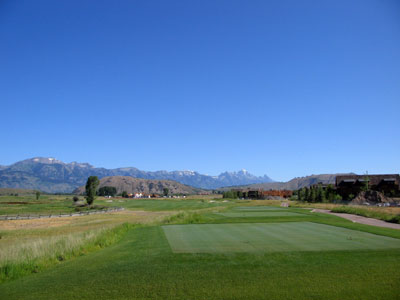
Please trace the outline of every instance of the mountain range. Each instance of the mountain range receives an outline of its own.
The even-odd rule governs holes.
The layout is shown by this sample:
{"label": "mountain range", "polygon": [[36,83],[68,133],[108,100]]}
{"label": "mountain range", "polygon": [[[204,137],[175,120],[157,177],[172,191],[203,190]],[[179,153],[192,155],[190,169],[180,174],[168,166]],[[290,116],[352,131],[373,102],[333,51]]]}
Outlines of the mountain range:
{"label": "mountain range", "polygon": [[[304,187],[308,187],[314,184],[322,183],[323,184],[330,184],[335,185],[336,176],[343,175],[349,175],[355,173],[337,173],[335,174],[323,174],[313,175],[302,177],[298,177],[294,178],[289,181],[285,182],[270,182],[253,184],[240,186],[235,186],[234,188],[252,189],[277,190],[296,190]],[[225,187],[218,189],[223,191],[231,189],[233,187]]]}
{"label": "mountain range", "polygon": [[256,176],[251,174],[245,170],[241,170],[237,172],[224,172],[217,176],[204,175],[194,171],[157,171],[151,172],[143,171],[133,167],[118,168],[114,169],[98,168],[86,163],[80,163],[76,162],[66,163],[54,158],[37,157],[21,161],[8,166],[0,165],[0,188],[15,188],[36,189],[50,193],[70,193],[79,187],[85,184],[88,177],[93,175],[101,178],[111,176],[127,176],[144,179],[173,180],[183,184],[202,189],[215,189],[227,186],[245,185],[269,182],[273,182],[273,180],[267,176]]}

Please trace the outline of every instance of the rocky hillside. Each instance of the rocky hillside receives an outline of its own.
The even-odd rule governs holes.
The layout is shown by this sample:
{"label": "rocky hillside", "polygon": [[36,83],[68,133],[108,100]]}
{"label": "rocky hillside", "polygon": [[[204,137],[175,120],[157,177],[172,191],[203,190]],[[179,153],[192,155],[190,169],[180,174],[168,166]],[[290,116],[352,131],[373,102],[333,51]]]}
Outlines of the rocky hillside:
{"label": "rocky hillside", "polygon": [[[110,186],[117,188],[117,193],[122,193],[124,190],[128,193],[163,194],[164,187],[168,189],[171,194],[197,194],[203,190],[198,189],[169,180],[157,180],[143,179],[135,178],[127,176],[113,176],[109,177],[101,178],[99,187]],[[81,186],[74,191],[75,194],[83,194],[85,191],[85,187]]]}
{"label": "rocky hillside", "polygon": [[51,158],[45,158],[37,157],[15,163],[9,166],[2,166],[0,169],[0,188],[15,188],[36,189],[50,193],[69,193],[78,187],[84,185],[88,177],[93,175],[101,178],[111,176],[129,176],[137,178],[165,180],[173,180],[188,185],[199,188],[208,189],[213,189],[226,186],[237,185],[242,185],[273,181],[267,176],[257,177],[244,170],[236,172],[224,172],[217,176],[204,175],[193,171],[163,171],[147,172],[132,167],[112,169],[97,168],[87,163],[76,163],[78,162],[67,163]]}

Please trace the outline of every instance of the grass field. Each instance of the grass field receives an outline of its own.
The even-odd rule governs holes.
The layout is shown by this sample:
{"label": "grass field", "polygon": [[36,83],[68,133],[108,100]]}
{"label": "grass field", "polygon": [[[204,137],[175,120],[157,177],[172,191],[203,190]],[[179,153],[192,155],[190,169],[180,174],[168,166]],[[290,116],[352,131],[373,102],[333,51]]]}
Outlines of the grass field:
{"label": "grass field", "polygon": [[393,248],[400,249],[400,240],[388,237],[380,236],[354,230],[316,223],[306,222],[285,222],[281,223],[269,223],[215,224],[177,225],[162,226],[171,248],[176,253],[216,253],[239,252],[271,252],[294,251],[317,251],[340,250],[366,250],[389,249]]}
{"label": "grass field", "polygon": [[233,210],[246,211],[270,211],[285,210],[284,208],[271,206],[240,206],[233,208]]}
{"label": "grass field", "polygon": [[[15,215],[19,214],[23,215],[32,214],[54,214],[75,212],[75,208],[73,204],[73,195],[41,195],[38,201],[34,195],[25,195],[23,196],[0,196],[0,215]],[[212,197],[205,197],[198,199],[194,198],[184,199],[165,198],[157,199],[139,199],[117,198],[108,199],[101,197],[97,197],[95,204],[103,207],[122,207],[128,209],[153,211],[190,210],[218,207],[223,207],[230,206],[231,202],[223,202],[222,199],[211,201]],[[80,200],[84,199],[81,195]]]}
{"label": "grass field", "polygon": [[284,211],[277,210],[275,211],[255,211],[235,212],[225,212],[218,213],[216,214],[231,218],[238,217],[275,217],[296,216],[302,216],[302,214],[296,212]]}
{"label": "grass field", "polygon": [[69,213],[74,211],[72,196],[43,195],[42,194],[37,201],[34,195],[7,196],[2,195],[4,196],[0,196],[0,215],[6,215],[29,214],[50,214]]}
{"label": "grass field", "polygon": [[400,289],[398,284],[400,277],[400,254],[398,250],[380,250],[304,252],[298,251],[293,252],[258,254],[247,253],[235,254],[178,254],[171,252],[168,242],[160,226],[134,229],[127,233],[121,242],[98,252],[61,264],[48,271],[0,285],[0,294],[3,299],[76,299],[78,294],[79,299],[304,299],[398,299]]}
{"label": "grass field", "polygon": [[[211,203],[203,199],[187,199],[188,203],[179,202],[185,200],[165,199],[131,203],[143,212],[127,212],[108,215],[77,217],[73,221],[46,228],[41,225],[37,228],[5,225],[0,224],[0,247],[16,246],[21,241],[73,232],[78,233],[128,222],[141,225],[129,229],[120,237],[106,248],[70,258],[33,274],[14,279],[0,284],[0,299],[217,299],[333,299],[337,300],[370,299],[400,299],[400,230],[374,227],[355,223],[331,215],[311,213],[307,210],[264,206],[247,208],[242,201],[226,203],[219,201]],[[281,216],[282,211],[291,215]],[[225,216],[220,213],[236,215]]]}

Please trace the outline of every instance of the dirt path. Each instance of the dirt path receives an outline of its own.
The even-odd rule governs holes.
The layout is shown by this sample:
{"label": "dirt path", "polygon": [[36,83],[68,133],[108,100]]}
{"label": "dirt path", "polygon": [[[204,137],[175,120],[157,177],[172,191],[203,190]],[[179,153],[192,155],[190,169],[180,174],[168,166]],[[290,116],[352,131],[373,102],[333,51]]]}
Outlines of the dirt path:
{"label": "dirt path", "polygon": [[342,213],[334,213],[329,210],[319,209],[313,209],[312,212],[323,213],[325,213],[341,217],[357,223],[375,226],[382,227],[397,229],[400,229],[400,224],[391,223],[376,219],[372,218],[369,218],[352,214]]}

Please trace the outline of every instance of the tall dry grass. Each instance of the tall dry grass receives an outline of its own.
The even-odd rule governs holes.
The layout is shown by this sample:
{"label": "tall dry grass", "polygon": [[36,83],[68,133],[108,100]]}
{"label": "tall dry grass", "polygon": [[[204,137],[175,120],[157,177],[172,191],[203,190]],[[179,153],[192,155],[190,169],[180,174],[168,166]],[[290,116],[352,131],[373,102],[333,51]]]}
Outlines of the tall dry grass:
{"label": "tall dry grass", "polygon": [[56,263],[97,250],[112,244],[118,241],[128,229],[134,225],[123,224],[115,227],[108,227],[92,230],[86,232],[72,233],[64,235],[51,236],[47,237],[39,237],[0,247],[0,282],[20,277],[30,273],[36,273],[45,268]]}
{"label": "tall dry grass", "polygon": [[372,207],[350,206],[340,206],[332,209],[332,212],[339,213],[346,213],[358,215],[366,217],[378,219],[389,222],[394,223],[400,223],[400,213],[399,208],[388,208]]}

